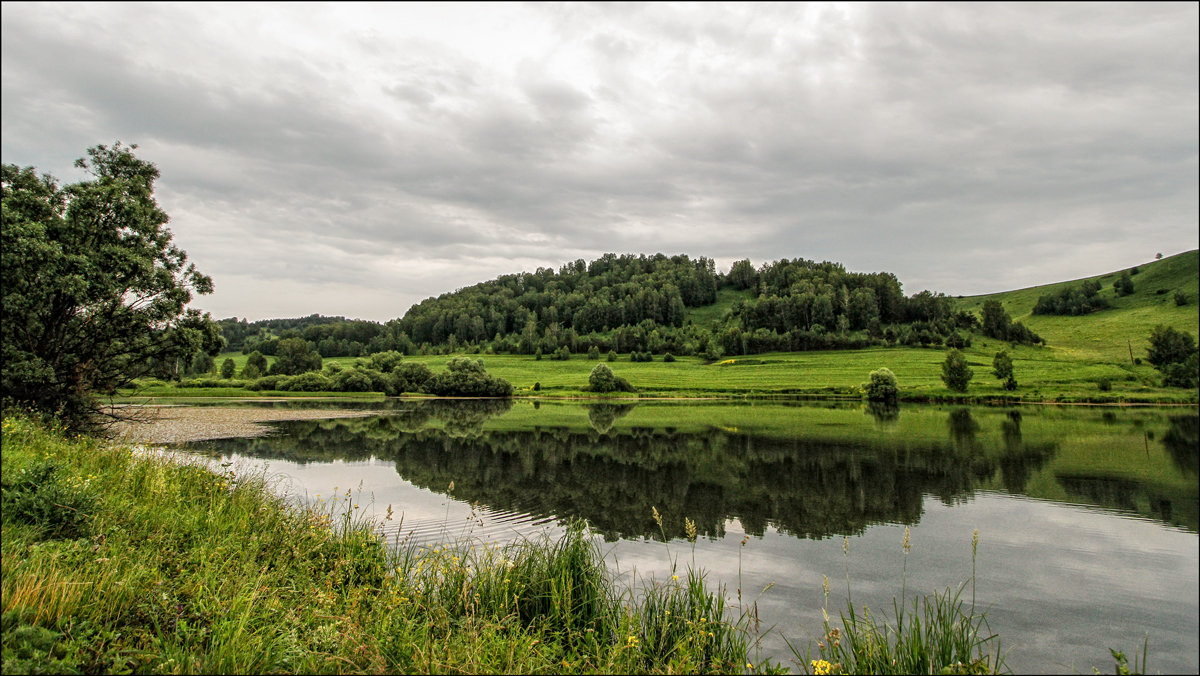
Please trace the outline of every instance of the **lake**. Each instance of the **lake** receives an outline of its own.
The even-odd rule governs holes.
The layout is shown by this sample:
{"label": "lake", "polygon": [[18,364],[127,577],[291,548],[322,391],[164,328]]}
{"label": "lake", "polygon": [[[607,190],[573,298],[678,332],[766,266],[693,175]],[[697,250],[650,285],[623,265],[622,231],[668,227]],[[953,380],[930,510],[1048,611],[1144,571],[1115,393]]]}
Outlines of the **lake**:
{"label": "lake", "polygon": [[[382,518],[390,506],[396,515],[383,526],[389,542],[433,543],[466,536],[497,542],[561,529],[567,518],[585,518],[597,533],[613,572],[634,587],[692,565],[704,570],[711,589],[723,583],[732,607],[755,607],[764,633],[760,653],[796,669],[783,637],[799,647],[814,643],[822,632],[823,578],[830,581],[829,611],[834,618],[845,608],[848,584],[856,606],[891,614],[893,598],[958,587],[972,576],[972,532],[979,530],[976,582],[963,595],[985,609],[991,630],[1000,635],[1008,667],[1017,672],[1058,673],[1113,669],[1108,647],[1139,654],[1148,635],[1150,671],[1198,672],[1198,444],[1200,421],[1195,408],[901,406],[886,408],[841,403],[690,401],[587,403],[520,400],[390,400],[383,402],[278,402],[263,405],[386,408],[380,416],[275,423],[271,436],[194,442],[180,447],[247,471],[264,471],[299,500],[328,500],[337,493],[354,509]],[[693,545],[684,534],[684,518],[694,521],[699,535]],[[904,554],[904,527],[910,530],[911,551]]]}

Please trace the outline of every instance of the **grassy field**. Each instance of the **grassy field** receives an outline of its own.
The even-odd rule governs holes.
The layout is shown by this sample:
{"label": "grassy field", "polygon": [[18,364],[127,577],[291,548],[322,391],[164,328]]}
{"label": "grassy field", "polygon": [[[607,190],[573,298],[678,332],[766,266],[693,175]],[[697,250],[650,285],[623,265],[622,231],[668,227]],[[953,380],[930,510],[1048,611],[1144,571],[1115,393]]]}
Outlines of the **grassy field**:
{"label": "grassy field", "polygon": [[[954,299],[955,307],[978,313],[985,300],[999,299],[1014,319],[1025,323],[1046,340],[1046,346],[1014,346],[976,334],[965,352],[975,375],[965,395],[947,389],[940,379],[945,349],[901,347],[735,356],[710,364],[697,357],[678,357],[676,362],[631,362],[627,353],[610,365],[618,375],[627,378],[643,396],[769,396],[860,397],[859,387],[873,370],[886,366],[896,374],[903,400],[924,400],[1131,403],[1197,403],[1197,391],[1161,387],[1161,374],[1144,362],[1151,328],[1160,323],[1195,334],[1200,320],[1200,254],[1194,250],[1139,266],[1133,295],[1117,297],[1111,287],[1120,270],[1095,277],[1104,287],[1101,293],[1114,307],[1081,317],[1036,316],[1030,313],[1038,297],[1083,280],[1079,280],[995,294]],[[484,359],[488,371],[513,383],[518,395],[588,396],[582,389],[597,362],[575,354],[568,361],[538,360],[526,355],[473,355]],[[238,388],[221,390],[162,386],[141,390],[140,396],[233,396],[255,394]],[[748,291],[722,290],[717,304],[692,311],[692,320],[703,325],[714,322]],[[1006,391],[991,373],[993,356],[1002,348],[1011,354],[1019,387],[1015,392]],[[405,358],[441,371],[449,355],[416,355]],[[239,353],[220,354],[217,365],[231,357],[240,371],[248,357]],[[1181,307],[1174,304],[1174,292],[1184,292],[1190,301]],[[357,358],[331,358],[324,361],[351,366]]]}

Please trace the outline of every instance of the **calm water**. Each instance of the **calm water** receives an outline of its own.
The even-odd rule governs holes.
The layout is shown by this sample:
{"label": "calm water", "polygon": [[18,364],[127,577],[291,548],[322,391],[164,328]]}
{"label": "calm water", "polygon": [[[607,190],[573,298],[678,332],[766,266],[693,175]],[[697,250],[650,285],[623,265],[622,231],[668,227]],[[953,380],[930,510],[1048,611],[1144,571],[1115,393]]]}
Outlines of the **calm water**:
{"label": "calm water", "polygon": [[[381,515],[391,505],[404,520],[388,522],[388,536],[428,542],[468,535],[497,542],[546,530],[557,533],[567,517],[584,517],[603,538],[610,566],[632,583],[669,577],[673,560],[705,569],[709,582],[723,582],[733,604],[756,602],[765,633],[761,654],[792,664],[782,637],[804,646],[820,634],[823,575],[831,582],[830,613],[845,608],[847,577],[856,605],[889,610],[906,566],[908,595],[958,586],[971,576],[971,532],[980,531],[975,596],[1003,641],[1009,667],[1018,672],[1109,672],[1109,646],[1131,653],[1149,636],[1151,672],[1198,672],[1198,417],[1195,409],[1005,408],[926,406],[879,409],[833,404],[645,402],[632,405],[479,401],[391,401],[387,414],[368,418],[280,423],[271,437],[191,443],[191,451],[266,469],[299,499],[316,500],[349,490],[361,508]],[[684,517],[694,520],[701,534],[693,548],[683,534]],[[904,526],[910,526],[912,550],[905,561],[902,545]],[[652,506],[664,516],[665,544],[652,515]]]}

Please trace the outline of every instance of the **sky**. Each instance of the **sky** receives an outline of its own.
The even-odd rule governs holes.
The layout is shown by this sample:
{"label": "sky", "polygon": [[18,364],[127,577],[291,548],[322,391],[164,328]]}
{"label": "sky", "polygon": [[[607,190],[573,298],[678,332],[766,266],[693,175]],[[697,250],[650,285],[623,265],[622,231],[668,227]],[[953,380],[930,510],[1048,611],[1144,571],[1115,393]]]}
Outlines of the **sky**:
{"label": "sky", "polygon": [[958,296],[1003,291],[1109,272],[1198,247],[1200,112],[1198,3],[674,4],[504,3],[166,4],[4,2],[2,7],[0,144],[4,163],[35,167],[67,183],[88,178],[71,165],[92,146],[122,141],[162,172],[155,192],[175,239],[217,290],[191,303],[216,318],[266,319],[320,314],[387,322],[423,299],[507,274],[615,253],[707,256],[723,271],[743,257],[757,265],[782,258],[837,261],[853,272],[894,272],[909,295],[926,289]]}

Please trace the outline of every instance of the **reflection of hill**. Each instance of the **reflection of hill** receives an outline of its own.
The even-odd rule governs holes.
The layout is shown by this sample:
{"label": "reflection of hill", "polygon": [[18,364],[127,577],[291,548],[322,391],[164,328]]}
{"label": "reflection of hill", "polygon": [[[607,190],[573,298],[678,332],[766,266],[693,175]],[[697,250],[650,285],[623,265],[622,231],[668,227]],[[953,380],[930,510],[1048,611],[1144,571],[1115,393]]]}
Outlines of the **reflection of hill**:
{"label": "reflection of hill", "polygon": [[[976,486],[1000,473],[1003,483],[1020,485],[1055,453],[1054,445],[1025,443],[1020,439],[1019,417],[1006,422],[1004,447],[985,448],[975,439],[979,426],[965,409],[952,413],[946,440],[915,443],[884,438],[857,441],[748,435],[716,429],[687,433],[639,428],[610,431],[611,421],[626,412],[618,409],[590,411],[591,427],[482,432],[482,421],[503,409],[457,408],[460,403],[489,404],[502,402],[439,402],[435,405],[389,417],[292,422],[280,427],[285,434],[266,438],[212,442],[204,448],[301,462],[374,457],[394,460],[398,474],[415,484],[439,492],[453,480],[455,498],[499,509],[555,517],[582,516],[608,537],[653,536],[658,530],[651,516],[652,505],[663,514],[667,536],[681,537],[684,517],[692,518],[703,535],[722,535],[726,518],[738,517],[750,533],[761,534],[769,524],[797,536],[817,538],[860,532],[873,523],[914,523],[921,517],[923,496],[931,493],[947,503],[969,497]],[[441,420],[443,429],[416,429],[424,414],[430,422]]]}

